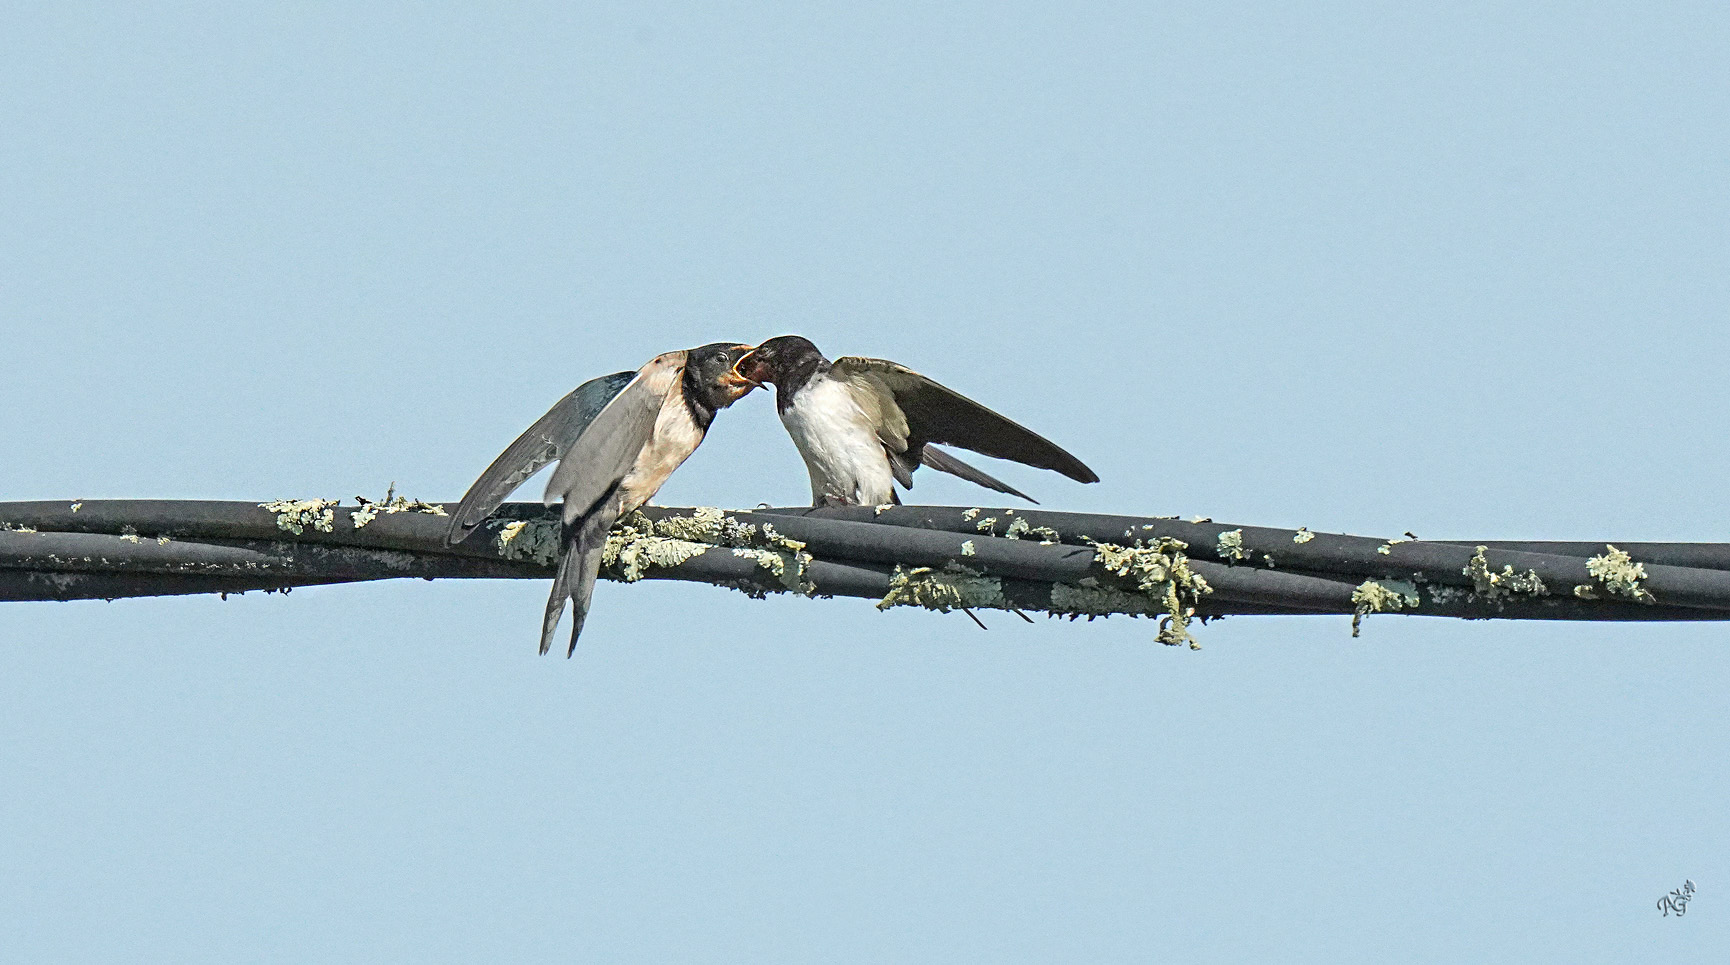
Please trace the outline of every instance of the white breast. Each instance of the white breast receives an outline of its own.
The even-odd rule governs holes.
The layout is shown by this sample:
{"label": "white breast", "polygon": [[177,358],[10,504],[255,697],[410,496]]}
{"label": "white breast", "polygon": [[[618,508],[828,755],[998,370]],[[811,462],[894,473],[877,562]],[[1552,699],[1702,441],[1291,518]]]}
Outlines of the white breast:
{"label": "white breast", "polygon": [[893,498],[893,477],[885,450],[872,425],[844,383],[819,376],[806,383],[780,417],[806,463],[811,479],[814,503],[877,505],[889,503]]}

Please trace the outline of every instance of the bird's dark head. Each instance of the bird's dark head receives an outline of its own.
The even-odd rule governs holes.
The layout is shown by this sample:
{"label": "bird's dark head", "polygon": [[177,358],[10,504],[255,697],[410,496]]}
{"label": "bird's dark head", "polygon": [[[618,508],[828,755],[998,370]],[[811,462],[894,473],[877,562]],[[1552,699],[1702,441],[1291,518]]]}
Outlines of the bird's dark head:
{"label": "bird's dark head", "polygon": [[752,346],[731,342],[718,342],[687,350],[684,379],[687,392],[711,412],[727,407],[757,387],[758,383],[741,377],[736,370],[737,363],[752,350]]}
{"label": "bird's dark head", "polygon": [[740,360],[737,370],[741,377],[757,384],[774,384],[784,391],[789,391],[804,383],[814,373],[822,368],[826,361],[815,345],[801,336],[789,335],[770,339],[762,343]]}

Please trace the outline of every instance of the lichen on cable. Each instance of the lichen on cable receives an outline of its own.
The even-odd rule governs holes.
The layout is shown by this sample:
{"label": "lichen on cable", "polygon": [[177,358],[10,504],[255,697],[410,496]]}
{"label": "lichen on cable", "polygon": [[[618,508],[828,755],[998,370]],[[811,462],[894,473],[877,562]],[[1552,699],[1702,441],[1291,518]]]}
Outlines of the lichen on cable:
{"label": "lichen on cable", "polygon": [[[698,506],[689,516],[668,515],[654,521],[645,531],[653,536],[730,549],[735,556],[752,559],[757,565],[776,578],[787,591],[810,595],[816,590],[806,575],[813,559],[802,542],[783,536],[767,521],[760,526],[739,521],[719,508]],[[649,520],[640,514],[632,514],[646,525]]]}
{"label": "lichen on cable", "polygon": [[1007,527],[1002,536],[1007,539],[1014,540],[1021,540],[1024,534],[1032,534],[1040,537],[1041,545],[1052,545],[1061,541],[1061,534],[1054,529],[1042,526],[1038,527],[1032,526],[1025,517],[1017,517]]}
{"label": "lichen on cable", "polygon": [[1189,544],[1171,537],[1159,537],[1150,545],[1139,539],[1132,547],[1101,542],[1094,544],[1096,564],[1108,572],[1133,581],[1137,590],[1160,602],[1164,614],[1156,640],[1167,645],[1189,644],[1192,649],[1199,649],[1199,645],[1187,629],[1200,597],[1213,591],[1204,578],[1192,571],[1186,552]]}
{"label": "lichen on cable", "polygon": [[498,527],[494,542],[499,556],[508,560],[540,563],[549,567],[558,561],[560,526],[556,520],[537,519],[506,522]]}
{"label": "lichen on cable", "polygon": [[[1648,604],[1655,603],[1655,597],[1641,584],[1647,577],[1643,564],[1633,561],[1629,554],[1610,544],[1606,544],[1607,553],[1587,559],[1586,566],[1588,571],[1609,595]],[[1575,596],[1591,599],[1580,592],[1583,587],[1575,587]]]}
{"label": "lichen on cable", "polygon": [[1067,616],[1073,619],[1085,616],[1090,620],[1100,616],[1125,615],[1136,617],[1158,617],[1166,613],[1160,602],[1143,593],[1100,584],[1094,577],[1084,577],[1075,584],[1060,583],[1051,587],[1049,612],[1054,616]]}
{"label": "lichen on cable", "polygon": [[891,576],[888,592],[876,605],[880,610],[898,606],[918,606],[946,613],[953,609],[968,609],[981,608],[1008,609],[1001,581],[959,564],[951,563],[941,568],[897,566]]}
{"label": "lichen on cable", "polygon": [[1308,531],[1306,527],[1301,527],[1294,533],[1293,542],[1299,544],[1307,543],[1315,538],[1315,533]]}
{"label": "lichen on cable", "polygon": [[1516,573],[1511,565],[1505,565],[1499,572],[1491,570],[1485,556],[1488,546],[1478,545],[1475,553],[1462,570],[1462,574],[1470,578],[1475,592],[1489,602],[1508,597],[1519,596],[1539,597],[1549,595],[1549,589],[1535,571],[1529,569],[1523,574]]}
{"label": "lichen on cable", "polygon": [[[656,569],[671,569],[714,548],[729,548],[735,555],[753,560],[789,591],[810,595],[816,590],[805,575],[812,558],[801,542],[781,536],[769,523],[758,526],[741,522],[716,507],[698,507],[687,515],[668,515],[655,519],[635,511],[621,518],[609,533],[602,554],[602,567],[609,578],[630,583],[644,578]],[[557,564],[560,551],[561,524],[556,519],[544,518],[501,523],[494,542],[500,557],[550,566]],[[738,587],[760,595],[761,586]]]}
{"label": "lichen on cable", "polygon": [[634,518],[638,527],[646,532],[666,537],[706,543],[719,546],[732,546],[745,545],[756,536],[756,527],[740,522],[716,507],[697,507],[687,516],[670,515],[652,522],[640,513],[633,513],[627,520]]}
{"label": "lichen on cable", "polygon": [[1367,580],[1353,590],[1351,598],[1354,608],[1352,623],[1352,637],[1359,637],[1362,622],[1370,613],[1397,612],[1407,608],[1417,609],[1421,601],[1417,586],[1413,582],[1389,580],[1380,581]]}
{"label": "lichen on cable", "polygon": [[1252,554],[1243,547],[1243,530],[1240,528],[1221,532],[1218,537],[1216,547],[1216,552],[1221,559],[1230,562],[1238,562],[1248,559]]}
{"label": "lichen on cable", "polygon": [[393,482],[387,489],[387,495],[381,502],[358,496],[355,498],[360,507],[351,513],[351,523],[355,529],[363,528],[382,514],[389,515],[401,513],[418,513],[443,517],[448,515],[442,505],[436,505],[395,495]]}
{"label": "lichen on cable", "polygon": [[657,534],[654,524],[641,514],[634,513],[619,521],[608,535],[602,557],[602,565],[624,582],[634,582],[643,578],[647,571],[657,568],[671,568],[708,551],[709,544]]}
{"label": "lichen on cable", "polygon": [[339,500],[312,499],[308,500],[280,500],[259,504],[260,508],[275,514],[278,528],[298,536],[303,534],[308,526],[320,532],[330,533],[334,531],[335,509],[339,505]]}

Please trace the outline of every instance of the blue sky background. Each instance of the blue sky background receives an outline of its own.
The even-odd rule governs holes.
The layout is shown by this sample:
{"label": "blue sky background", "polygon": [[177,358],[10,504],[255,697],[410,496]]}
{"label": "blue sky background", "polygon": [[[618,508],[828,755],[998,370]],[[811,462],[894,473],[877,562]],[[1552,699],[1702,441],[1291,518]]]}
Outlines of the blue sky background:
{"label": "blue sky background", "polygon": [[[689,344],[801,332],[831,352],[902,360],[1057,438],[1101,473],[1097,487],[998,463],[991,469],[1055,507],[1426,538],[1730,539],[1723,417],[1730,295],[1730,12],[1721,4],[1461,4],[1428,13],[1377,5],[858,5],[850,11],[791,4],[457,6],[14,5],[0,16],[0,499],[374,497],[454,499],[508,441],[574,384]],[[873,610],[867,601],[754,600],[704,586],[605,583],[574,661],[534,656],[545,583],[385,583],[262,596],[0,606],[0,943],[12,961],[1706,961],[1730,952],[1729,626],[1493,624],[1376,616],[1353,641],[1346,618],[1231,619],[1205,628],[1202,652],[1158,646],[1147,622],[1054,623]],[[745,506],[809,498],[798,457],[761,394],[728,412],[660,501]],[[917,500],[975,505],[984,492],[921,474]],[[1653,904],[1688,877],[1701,887],[1686,919],[1661,919]]]}

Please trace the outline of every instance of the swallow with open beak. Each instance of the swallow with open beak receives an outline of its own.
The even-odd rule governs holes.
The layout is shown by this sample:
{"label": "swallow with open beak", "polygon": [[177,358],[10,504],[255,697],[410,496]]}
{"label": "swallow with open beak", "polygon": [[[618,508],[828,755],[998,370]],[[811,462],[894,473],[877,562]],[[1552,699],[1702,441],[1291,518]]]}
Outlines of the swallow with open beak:
{"label": "swallow with open beak", "polygon": [[900,502],[893,483],[911,489],[913,471],[923,465],[1034,503],[1027,495],[937,448],[937,442],[1058,472],[1083,483],[1098,482],[1098,476],[1074,456],[1039,435],[908,368],[890,361],[856,357],[826,359],[812,342],[800,336],[781,336],[762,343],[739,361],[737,371],[745,381],[775,384],[777,412],[810,471],[814,505],[880,505]]}
{"label": "swallow with open beak", "polygon": [[587,614],[608,533],[617,519],[645,504],[701,443],[716,414],[757,386],[737,373],[737,363],[752,347],[744,344],[714,343],[659,355],[634,372],[622,372],[594,379],[571,392],[508,447],[471,486],[452,518],[446,541],[452,545],[466,537],[527,479],[556,458],[559,462],[542,499],[547,507],[562,501],[559,563],[543,620],[540,653],[547,654],[567,601],[572,604],[574,623],[567,657],[573,652]]}

